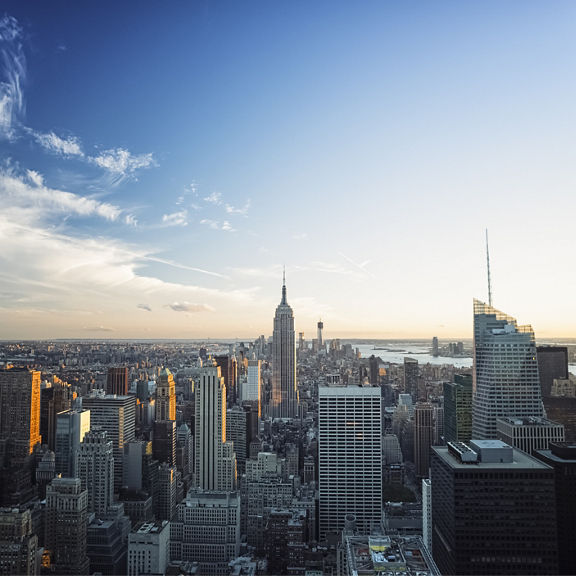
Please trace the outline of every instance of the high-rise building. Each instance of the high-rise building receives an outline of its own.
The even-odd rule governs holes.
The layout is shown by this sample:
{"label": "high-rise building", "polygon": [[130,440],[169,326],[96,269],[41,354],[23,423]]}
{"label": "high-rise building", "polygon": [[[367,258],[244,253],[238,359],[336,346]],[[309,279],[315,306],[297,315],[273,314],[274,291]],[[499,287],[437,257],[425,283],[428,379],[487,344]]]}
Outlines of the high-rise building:
{"label": "high-rise building", "polygon": [[439,355],[439,342],[437,337],[435,335],[432,340],[432,354],[435,358],[436,357]]}
{"label": "high-rise building", "polygon": [[227,410],[226,419],[226,440],[232,442],[236,456],[238,476],[242,475],[245,470],[245,466],[247,455],[247,419],[245,410],[240,406],[236,405]]}
{"label": "high-rise building", "polygon": [[38,536],[34,533],[30,509],[22,510],[15,508],[0,508],[0,574],[8,576],[15,575],[35,576],[38,572],[37,567]]}
{"label": "high-rise building", "polygon": [[249,360],[248,363],[246,383],[243,387],[241,401],[249,401],[260,402],[261,368],[261,360]]}
{"label": "high-rise building", "polygon": [[77,476],[75,465],[76,463],[76,454],[85,436],[90,430],[91,426],[90,417],[90,411],[85,409],[79,410],[67,410],[58,414],[56,418],[55,451],[55,472],[65,477],[73,477]]}
{"label": "high-rise building", "polygon": [[12,463],[22,463],[31,455],[36,445],[41,443],[40,428],[40,420],[41,372],[32,370],[15,368],[0,370],[0,466]]}
{"label": "high-rise building", "polygon": [[196,387],[195,398],[195,462],[196,486],[205,490],[233,490],[236,485],[236,460],[233,445],[226,441],[226,389],[219,367],[214,365],[202,368],[199,380]]}
{"label": "high-rise building", "polygon": [[542,397],[550,397],[554,379],[569,379],[568,364],[568,348],[565,346],[537,346],[537,358]]}
{"label": "high-rise building", "polygon": [[227,393],[227,401],[228,405],[235,404],[237,397],[237,383],[238,365],[235,357],[231,355],[216,355],[214,358],[215,363],[220,367]]}
{"label": "high-rise building", "polygon": [[411,395],[413,400],[417,400],[418,398],[419,368],[417,359],[406,357],[404,359],[404,393]]}
{"label": "high-rise building", "polygon": [[162,463],[166,463],[170,466],[176,466],[176,461],[177,429],[175,420],[162,420],[154,422],[153,455],[155,459]]}
{"label": "high-rise building", "polygon": [[159,375],[156,384],[156,393],[155,416],[156,421],[176,420],[176,404],[175,383],[172,373],[167,369],[163,369]]}
{"label": "high-rise building", "polygon": [[434,407],[429,403],[418,403],[415,408],[414,413],[414,449],[415,455],[416,475],[420,478],[425,478],[429,477],[430,449],[433,443],[434,433]]}
{"label": "high-rise building", "polygon": [[431,482],[429,478],[424,478],[422,481],[422,538],[427,550],[432,554],[432,503]]}
{"label": "high-rise building", "polygon": [[574,551],[574,544],[576,532],[576,492],[574,488],[574,480],[576,476],[576,446],[560,443],[552,443],[549,449],[534,452],[535,457],[554,469],[555,496],[557,517],[556,533],[558,541],[559,563],[558,574],[573,576],[576,572],[576,555]]}
{"label": "high-rise building", "polygon": [[534,333],[531,326],[519,326],[515,319],[478,300],[474,300],[474,359],[473,384],[472,437],[479,439],[497,439],[496,421],[498,417],[513,416],[522,418],[532,416],[543,417],[543,412]]}
{"label": "high-rise building", "polygon": [[57,414],[64,411],[71,409],[72,402],[74,394],[70,385],[54,377],[52,382],[43,382],[41,386],[40,417],[40,433],[42,437],[42,444],[46,444],[50,450],[55,451],[55,442]]}
{"label": "high-rise building", "polygon": [[154,522],[145,522],[138,525],[133,529],[129,536],[128,543],[128,576],[141,576],[147,574],[165,574],[169,559],[169,541],[170,529],[169,522],[165,520]]}
{"label": "high-rise building", "polygon": [[382,519],[382,412],[381,391],[379,387],[365,386],[319,386],[318,399],[319,422],[318,426],[319,458],[319,521],[320,539],[324,538],[328,532],[343,529],[346,514],[355,514],[359,528],[367,533],[372,524],[380,524]]}
{"label": "high-rise building", "polygon": [[88,512],[95,512],[101,519],[107,512],[114,500],[114,467],[113,444],[105,430],[94,429],[86,434],[76,454],[76,475],[81,481],[82,488],[88,492]]}
{"label": "high-rise building", "polygon": [[472,435],[472,376],[456,374],[454,377],[454,382],[444,382],[443,386],[444,408],[444,436],[446,441],[456,441],[465,442],[471,439]]}
{"label": "high-rise building", "polygon": [[184,501],[177,506],[176,516],[170,524],[170,561],[199,562],[199,574],[229,574],[228,563],[239,555],[240,547],[240,499],[237,492],[206,492],[191,490]]}
{"label": "high-rise building", "polygon": [[45,547],[52,555],[52,569],[57,574],[82,575],[89,574],[89,560],[87,554],[88,494],[87,490],[82,490],[80,478],[62,478],[56,477],[47,487],[45,521]]}
{"label": "high-rise building", "polygon": [[323,332],[324,325],[321,319],[317,324],[317,341],[318,351],[320,351],[324,349]]}
{"label": "high-rise building", "polygon": [[431,471],[432,511],[432,544],[434,560],[443,575],[491,575],[558,574],[558,556],[556,532],[556,508],[554,498],[554,478],[552,468],[536,459],[497,440],[472,440],[468,444],[451,442],[446,446],[432,448]]}
{"label": "high-rise building", "polygon": [[285,279],[282,288],[282,299],[276,310],[274,321],[272,351],[272,384],[269,407],[269,416],[275,419],[295,419],[298,414],[298,393],[296,375],[296,361],[294,319],[293,312],[287,301]]}
{"label": "high-rise building", "polygon": [[128,375],[128,369],[127,365],[122,367],[108,367],[106,387],[106,393],[110,395],[116,394],[119,395],[127,395],[129,386]]}
{"label": "high-rise building", "polygon": [[90,410],[91,426],[103,428],[108,434],[108,438],[113,441],[114,457],[114,475],[115,493],[119,492],[122,485],[124,446],[135,438],[135,396],[102,395],[94,392],[93,395],[83,398],[83,407]]}

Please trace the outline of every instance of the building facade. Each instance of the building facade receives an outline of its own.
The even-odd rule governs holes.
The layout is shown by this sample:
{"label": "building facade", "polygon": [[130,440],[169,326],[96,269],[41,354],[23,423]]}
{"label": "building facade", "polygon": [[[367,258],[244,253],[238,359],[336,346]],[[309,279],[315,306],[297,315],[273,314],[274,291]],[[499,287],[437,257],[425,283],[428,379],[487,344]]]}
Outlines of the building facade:
{"label": "building facade", "polygon": [[472,437],[478,439],[497,439],[496,420],[500,417],[512,416],[524,418],[532,416],[543,417],[543,411],[534,332],[530,326],[518,326],[515,319],[478,300],[474,300],[474,359],[473,384]]}
{"label": "building facade", "polygon": [[287,301],[285,281],[282,288],[282,299],[276,310],[273,326],[272,359],[272,384],[268,415],[275,419],[295,419],[298,415],[298,394],[296,374],[296,357],[294,323],[293,312]]}
{"label": "building facade", "polygon": [[319,418],[318,432],[319,460],[319,530],[321,539],[329,532],[343,529],[346,514],[354,514],[360,527],[366,534],[372,524],[380,524],[382,519],[382,466],[383,462],[382,439],[382,412],[381,391],[379,387],[365,386],[320,386],[318,402]]}

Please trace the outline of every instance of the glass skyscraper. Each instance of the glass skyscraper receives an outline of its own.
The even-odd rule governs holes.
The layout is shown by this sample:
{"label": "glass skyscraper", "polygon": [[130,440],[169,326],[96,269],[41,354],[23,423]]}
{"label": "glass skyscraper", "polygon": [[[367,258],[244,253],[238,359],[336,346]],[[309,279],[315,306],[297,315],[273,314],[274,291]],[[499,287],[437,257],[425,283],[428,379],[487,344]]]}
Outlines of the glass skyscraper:
{"label": "glass skyscraper", "polygon": [[543,413],[534,333],[531,326],[518,326],[515,319],[478,300],[474,300],[474,351],[472,437],[476,439],[497,439],[496,420],[500,417],[513,416],[524,417],[535,416],[542,417]]}

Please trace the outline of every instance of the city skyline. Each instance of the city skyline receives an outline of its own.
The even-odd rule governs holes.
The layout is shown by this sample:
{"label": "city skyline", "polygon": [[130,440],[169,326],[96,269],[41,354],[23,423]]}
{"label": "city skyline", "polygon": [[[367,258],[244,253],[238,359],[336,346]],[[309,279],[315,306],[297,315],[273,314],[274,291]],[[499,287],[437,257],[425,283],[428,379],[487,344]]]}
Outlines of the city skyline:
{"label": "city skyline", "polygon": [[327,338],[471,338],[473,298],[488,300],[483,231],[489,228],[494,306],[533,326],[537,339],[573,337],[575,272],[570,268],[572,215],[576,207],[572,153],[576,82],[568,72],[576,45],[571,28],[576,9],[572,2],[507,4],[403,3],[367,1],[358,6],[343,2],[269,4],[259,1],[215,5],[202,1],[165,5],[149,2],[22,3],[8,0],[0,17],[0,241],[0,339],[147,339],[250,338],[272,333],[271,312],[275,307],[285,265],[297,330],[312,340],[321,317]]}

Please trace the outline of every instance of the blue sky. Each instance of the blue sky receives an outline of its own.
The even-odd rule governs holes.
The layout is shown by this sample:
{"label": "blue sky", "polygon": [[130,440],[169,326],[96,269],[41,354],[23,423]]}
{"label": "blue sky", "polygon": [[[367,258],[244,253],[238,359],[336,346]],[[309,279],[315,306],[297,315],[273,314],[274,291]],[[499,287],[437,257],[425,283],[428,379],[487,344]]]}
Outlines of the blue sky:
{"label": "blue sky", "polygon": [[312,338],[318,317],[324,320],[326,337],[470,337],[473,297],[486,298],[484,229],[490,234],[494,304],[523,323],[532,323],[538,337],[571,336],[576,309],[574,264],[576,83],[576,5],[572,2],[340,2],[60,1],[2,3],[0,35],[0,338],[156,338],[253,337],[272,332],[272,317],[281,295],[282,266],[286,267],[289,301],[295,312],[297,330]]}

